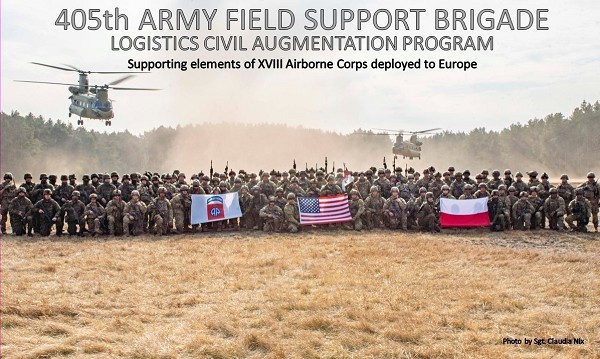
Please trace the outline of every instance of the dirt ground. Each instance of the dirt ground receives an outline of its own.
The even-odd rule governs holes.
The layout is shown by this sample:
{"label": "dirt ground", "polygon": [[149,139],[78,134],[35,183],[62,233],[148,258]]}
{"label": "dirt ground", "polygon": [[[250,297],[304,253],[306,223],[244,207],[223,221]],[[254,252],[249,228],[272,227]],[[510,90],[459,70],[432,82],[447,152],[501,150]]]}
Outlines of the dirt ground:
{"label": "dirt ground", "polygon": [[[295,235],[250,232],[201,234],[189,236],[83,239],[32,239],[2,236],[2,356],[6,358],[43,358],[66,357],[89,358],[427,358],[541,358],[600,358],[600,235],[557,233],[551,231],[490,233],[484,230],[446,230],[438,235],[383,231],[362,232],[314,230]],[[581,338],[584,344],[503,344],[504,338],[520,339]]]}

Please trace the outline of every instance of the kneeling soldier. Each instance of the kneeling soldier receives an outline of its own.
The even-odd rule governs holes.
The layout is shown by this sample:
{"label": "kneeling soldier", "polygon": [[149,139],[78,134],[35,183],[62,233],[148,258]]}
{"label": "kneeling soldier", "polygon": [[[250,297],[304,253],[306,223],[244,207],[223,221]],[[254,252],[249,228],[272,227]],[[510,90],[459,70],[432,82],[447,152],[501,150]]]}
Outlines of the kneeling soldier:
{"label": "kneeling soldier", "polygon": [[85,209],[86,223],[89,231],[94,237],[102,233],[101,226],[101,222],[105,217],[105,209],[98,202],[98,196],[95,192],[90,195],[90,202]]}
{"label": "kneeling soldier", "polygon": [[30,213],[33,206],[32,202],[26,197],[26,189],[20,186],[17,190],[17,196],[10,201],[8,208],[8,212],[10,215],[10,220],[13,233],[17,236],[21,236],[24,235],[27,229],[27,236],[32,236],[32,218]]}
{"label": "kneeling soldier", "polygon": [[259,213],[260,217],[264,224],[263,231],[267,232],[274,231],[279,232],[282,219],[283,219],[283,212],[280,207],[276,205],[275,196],[269,196],[269,200],[268,204],[261,209]]}
{"label": "kneeling soldier", "polygon": [[145,203],[140,200],[140,196],[138,190],[133,190],[131,193],[131,200],[125,205],[124,210],[123,223],[124,229],[124,233],[126,237],[130,236],[130,230],[132,235],[136,236],[144,232],[144,216],[147,210]]}
{"label": "kneeling soldier", "polygon": [[[77,234],[79,236],[83,236],[85,223],[84,224],[85,205],[80,199],[80,192],[75,190],[71,195],[73,200],[67,202],[63,205],[62,210],[63,214],[66,214],[65,220],[67,223],[67,231],[70,236]],[[77,231],[77,226],[79,226],[79,231]]]}
{"label": "kneeling soldier", "polygon": [[299,210],[296,201],[296,195],[293,193],[289,193],[287,196],[287,202],[284,208],[285,222],[287,226],[287,230],[292,233],[297,233],[301,227],[300,226]]}

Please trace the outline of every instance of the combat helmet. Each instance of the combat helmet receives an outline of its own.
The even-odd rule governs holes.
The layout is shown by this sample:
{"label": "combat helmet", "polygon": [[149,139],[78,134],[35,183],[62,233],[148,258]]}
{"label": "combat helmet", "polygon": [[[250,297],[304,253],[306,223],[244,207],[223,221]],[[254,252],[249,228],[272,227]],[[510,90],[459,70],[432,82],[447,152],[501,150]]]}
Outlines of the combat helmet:
{"label": "combat helmet", "polygon": [[296,195],[292,192],[288,194],[287,197],[288,200],[293,199],[297,198],[296,197]]}

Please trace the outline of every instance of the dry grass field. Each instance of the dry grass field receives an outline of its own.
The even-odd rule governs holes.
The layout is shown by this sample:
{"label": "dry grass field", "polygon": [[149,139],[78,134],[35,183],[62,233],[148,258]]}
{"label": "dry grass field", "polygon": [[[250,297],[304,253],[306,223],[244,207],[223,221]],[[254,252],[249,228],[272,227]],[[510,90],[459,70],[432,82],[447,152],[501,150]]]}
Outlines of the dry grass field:
{"label": "dry grass field", "polygon": [[[452,358],[600,358],[600,234],[579,235],[536,232],[532,234],[477,231],[449,231],[436,235],[377,231],[360,233],[345,231],[330,232],[315,230],[296,235],[267,235],[259,233],[231,233],[130,239],[20,239],[10,236],[2,237],[2,357],[10,358]],[[502,345],[503,338],[584,338],[584,345]]]}

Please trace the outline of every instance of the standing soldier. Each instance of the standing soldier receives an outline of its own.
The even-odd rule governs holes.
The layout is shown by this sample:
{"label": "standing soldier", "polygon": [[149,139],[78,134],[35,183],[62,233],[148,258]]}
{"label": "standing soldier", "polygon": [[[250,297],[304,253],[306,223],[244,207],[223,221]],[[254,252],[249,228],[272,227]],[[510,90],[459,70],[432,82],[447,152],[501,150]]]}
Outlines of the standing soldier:
{"label": "standing soldier", "polygon": [[279,233],[281,223],[283,219],[283,212],[280,207],[277,206],[274,196],[270,196],[268,200],[268,204],[261,209],[259,213],[260,217],[264,223],[263,227],[263,231],[268,232],[274,231]]}
{"label": "standing soldier", "polygon": [[250,181],[249,179],[248,186],[249,188],[253,188],[254,186],[258,185],[259,181],[258,181],[256,173],[252,173],[249,175]]}
{"label": "standing soldier", "polygon": [[442,176],[440,172],[436,172],[434,176],[434,180],[433,180],[429,182],[428,191],[433,193],[436,199],[440,196],[442,187],[445,183],[443,182],[441,178]]}
{"label": "standing soldier", "polygon": [[43,198],[34,205],[33,210],[39,214],[40,222],[40,234],[43,236],[49,236],[53,225],[58,222],[59,218],[60,207],[56,201],[51,198],[53,192],[49,189],[43,189]]}
{"label": "standing soldier", "polygon": [[532,205],[534,209],[532,216],[533,223],[532,224],[532,229],[543,228],[545,227],[545,218],[543,212],[544,202],[538,195],[538,190],[535,186],[530,189],[530,194],[528,200]]}
{"label": "standing soldier", "polygon": [[82,176],[83,183],[76,186],[75,190],[79,191],[81,195],[81,199],[84,204],[89,204],[90,200],[90,195],[96,191],[96,190],[93,185],[90,184],[90,177],[87,173]]}
{"label": "standing soldier", "polygon": [[187,186],[188,184],[186,181],[186,177],[185,173],[181,172],[177,175],[177,181],[175,185],[178,189],[182,186],[185,185]]}
{"label": "standing soldier", "polygon": [[364,202],[365,211],[367,224],[367,228],[370,230],[376,227],[381,229],[383,226],[383,208],[385,201],[380,195],[378,186],[372,185],[370,190],[370,194]]}
{"label": "standing soldier", "polygon": [[306,171],[303,170],[299,172],[298,185],[305,191],[307,191],[309,186],[309,181],[311,181],[307,178],[307,174]]}
{"label": "standing soldier", "polygon": [[595,179],[595,173],[589,172],[587,176],[588,181],[581,184],[577,189],[583,189],[583,194],[585,198],[589,201],[591,208],[591,213],[593,225],[596,233],[598,230],[599,221],[598,216],[599,210],[600,190],[600,186]]}
{"label": "standing soldier", "polygon": [[115,171],[113,171],[110,176],[111,180],[111,184],[117,189],[119,188],[121,184],[119,181],[119,176],[117,172]]}
{"label": "standing soldier", "polygon": [[319,194],[321,196],[329,196],[336,195],[344,193],[343,192],[340,187],[335,183],[335,179],[334,175],[329,175],[327,179],[327,184],[321,187]]}
{"label": "standing soldier", "polygon": [[527,185],[528,187],[529,192],[533,186],[537,191],[539,191],[541,183],[539,180],[538,178],[537,180],[538,172],[536,171],[530,171],[526,173],[529,175],[529,181]]}
{"label": "standing soldier", "polygon": [[306,196],[308,197],[312,197],[314,198],[319,197],[320,190],[319,190],[317,181],[315,180],[317,179],[311,179],[310,181],[310,185],[307,191],[306,192]]}
{"label": "standing soldier", "polygon": [[[40,183],[36,185],[35,186],[33,190],[30,198],[33,204],[37,203],[39,200],[43,199],[43,192],[45,189],[49,189],[53,192],[54,188],[51,184],[48,183],[48,175],[44,173],[41,173],[39,179],[40,177]],[[33,219],[34,221],[34,228],[35,226],[35,215]]]}
{"label": "standing soldier", "polygon": [[538,188],[538,195],[541,199],[545,201],[550,195],[549,191],[550,191],[551,188],[554,188],[554,186],[550,184],[548,174],[544,172],[541,177],[541,182],[539,187]]}
{"label": "standing soldier", "polygon": [[25,173],[24,178],[25,182],[19,186],[25,188],[26,192],[26,197],[32,200],[32,194],[35,187],[35,183],[33,182],[32,181],[32,177],[31,173]]}
{"label": "standing soldier", "polygon": [[317,186],[318,188],[322,188],[327,182],[325,178],[324,179],[324,174],[323,170],[319,169],[316,173],[316,178]]}
{"label": "standing soldier", "polygon": [[355,183],[355,187],[359,192],[361,196],[361,198],[366,199],[369,195],[369,191],[371,186],[370,182],[365,178],[364,172],[360,172],[358,178],[358,179]]}
{"label": "standing soldier", "polygon": [[[587,224],[589,223],[589,219],[592,212],[591,209],[591,204],[589,200],[584,197],[584,192],[585,192],[583,188],[577,188],[576,193],[576,198],[571,201],[568,206],[570,214],[566,217],[566,221],[572,231],[587,232]],[[575,220],[577,221],[577,226],[573,225]]]}
{"label": "standing soldier", "polygon": [[273,195],[275,194],[276,186],[270,179],[269,181],[269,175],[267,172],[263,172],[262,177],[261,175],[262,180],[258,185],[260,189],[261,193],[268,197]]}
{"label": "standing soldier", "polygon": [[1,209],[0,213],[1,215],[1,219],[0,226],[2,234],[6,234],[7,231],[6,226],[8,214],[8,208],[10,203],[17,195],[17,190],[16,186],[13,181],[13,177],[12,173],[8,172],[4,174],[4,182],[0,186],[0,201]]}
{"label": "standing soldier", "polygon": [[478,198],[489,198],[490,196],[489,191],[488,193],[488,188],[486,184],[482,182],[478,186],[478,190],[475,194],[475,197]]}
{"label": "standing soldier", "polygon": [[287,230],[292,233],[297,233],[301,227],[300,223],[299,212],[298,206],[296,202],[296,195],[293,193],[289,193],[287,196],[287,203],[285,206],[283,211],[284,213],[285,222]]}
{"label": "standing soldier", "polygon": [[148,210],[152,213],[154,221],[155,227],[155,234],[161,236],[170,233],[171,224],[173,220],[173,211],[171,203],[166,199],[167,192],[166,188],[162,186],[158,188],[158,197],[149,205]]}
{"label": "standing soldier", "polygon": [[513,185],[514,180],[512,176],[512,173],[510,169],[505,169],[504,174],[503,182],[507,188]]}
{"label": "standing soldier", "polygon": [[[80,195],[79,191],[73,191],[71,195],[72,200],[64,204],[61,209],[61,219],[66,215],[65,220],[67,223],[67,232],[70,236],[77,235],[81,237],[84,235],[84,229],[85,225],[84,221],[85,209],[85,205],[80,199]],[[57,224],[57,235],[62,229],[62,225],[59,231]],[[79,231],[77,231],[77,226],[79,226]]]}
{"label": "standing soldier", "polygon": [[299,186],[299,180],[296,176],[290,179],[290,184],[287,189],[287,193],[286,196],[290,193],[294,193],[296,197],[301,197],[306,195],[305,191]]}
{"label": "standing soldier", "polygon": [[463,176],[461,172],[456,172],[455,175],[455,179],[452,183],[450,187],[450,193],[456,198],[458,198],[463,195],[464,191],[465,183],[463,180]]}
{"label": "standing soldier", "polygon": [[26,189],[20,186],[17,190],[17,197],[12,199],[8,207],[8,212],[10,215],[11,226],[13,234],[17,236],[21,236],[25,234],[25,230],[27,230],[27,235],[32,236],[32,220],[31,212],[33,205],[26,195]]}
{"label": "standing soldier", "polygon": [[507,198],[510,202],[509,211],[510,209],[510,228],[511,228],[515,229],[515,225],[516,221],[515,217],[513,215],[512,209],[517,202],[519,201],[519,197],[517,196],[517,192],[515,187],[511,185],[508,189],[508,193]]}
{"label": "standing soldier", "polygon": [[113,199],[109,201],[106,207],[106,214],[108,219],[108,223],[109,233],[111,236],[123,234],[123,216],[125,204],[121,199],[121,194],[119,190],[114,190],[112,195]]}
{"label": "standing soldier", "polygon": [[391,187],[392,187],[389,180],[385,177],[385,173],[384,169],[379,169],[378,172],[378,177],[373,183],[373,185],[378,186],[381,197],[385,199],[390,197],[390,193]]}
{"label": "standing soldier", "polygon": [[121,192],[122,201],[127,202],[131,201],[131,194],[134,189],[135,191],[135,186],[131,183],[129,174],[124,174],[122,178],[122,182],[120,186],[118,188]]}
{"label": "standing soldier", "polygon": [[57,176],[52,174],[48,176],[49,180],[49,182],[53,187],[53,188],[57,187]]}
{"label": "standing soldier", "polygon": [[129,237],[130,233],[135,236],[144,233],[144,217],[146,213],[147,209],[146,204],[140,200],[140,194],[138,190],[133,190],[131,193],[131,199],[124,207],[123,214],[124,212],[123,220],[123,224],[125,237]]}
{"label": "standing soldier", "polygon": [[85,214],[87,227],[89,232],[95,237],[102,233],[101,228],[100,221],[105,219],[105,210],[98,202],[98,196],[95,192],[90,195],[90,202],[85,208]]}
{"label": "standing soldier", "polygon": [[474,185],[477,183],[469,176],[471,175],[470,170],[466,169],[468,170],[464,170],[462,174],[463,176],[463,182],[466,184]]}
{"label": "standing soldier", "polygon": [[383,207],[384,214],[387,218],[387,222],[390,229],[395,229],[402,228],[403,230],[407,230],[407,205],[404,199],[399,197],[399,191],[398,187],[391,187],[391,193],[390,198],[387,199]]}
{"label": "standing soldier", "polygon": [[488,202],[488,212],[490,220],[491,226],[491,231],[504,231],[508,218],[506,218],[506,212],[508,208],[506,201],[500,199],[499,193],[500,192],[496,189],[491,192],[492,195]]}
{"label": "standing soldier", "polygon": [[500,177],[500,171],[498,170],[493,170],[492,175],[493,178],[487,183],[488,189],[491,190],[498,189],[498,187],[502,184],[504,184],[504,182]]}
{"label": "standing soldier", "polygon": [[427,189],[428,188],[431,181],[432,180],[430,172],[428,168],[427,168],[423,170],[423,177],[416,182],[418,183],[416,183],[419,188],[423,187]]}
{"label": "standing soldier", "polygon": [[475,199],[476,197],[472,194],[472,190],[473,188],[471,184],[465,184],[464,187],[464,193],[457,199],[462,200]]}
{"label": "standing soldier", "polygon": [[53,197],[57,203],[62,206],[63,205],[71,200],[71,195],[74,190],[74,187],[68,184],[68,175],[61,175],[61,185],[55,188],[54,192]]}
{"label": "standing soldier", "polygon": [[528,194],[525,190],[520,193],[520,199],[514,205],[512,209],[512,215],[514,219],[513,225],[515,229],[520,229],[526,231],[531,231],[531,222],[532,214],[535,213],[535,209],[533,205],[528,201]]}
{"label": "standing soldier", "polygon": [[253,225],[254,230],[262,229],[262,221],[260,215],[260,210],[268,204],[268,199],[264,194],[260,192],[260,188],[258,186],[254,186],[251,191],[252,195],[250,210],[250,218]]}
{"label": "standing soldier", "polygon": [[571,201],[575,196],[575,189],[572,185],[568,183],[569,178],[568,175],[564,174],[560,177],[561,181],[561,185],[560,183],[557,188],[558,192],[558,195],[564,199],[565,203],[565,204],[569,204]]}
{"label": "standing soldier", "polygon": [[[171,182],[175,179],[170,175],[172,174],[167,173],[165,177],[165,182],[163,186],[166,190],[166,198],[170,201],[177,192],[178,192],[177,187]],[[171,228],[171,226],[168,227]]]}
{"label": "standing soldier", "polygon": [[251,219],[252,202],[253,196],[249,192],[248,185],[243,185],[241,188],[239,198],[240,209],[242,213],[242,217],[240,219],[240,227],[247,229],[252,229],[252,217]]}
{"label": "standing soldier", "polygon": [[433,233],[441,231],[437,223],[436,213],[435,211],[433,193],[427,192],[425,196],[426,200],[420,205],[418,212],[418,217],[419,219],[418,224],[420,229],[424,231],[428,231]]}
{"label": "standing soldier", "polygon": [[511,185],[514,186],[516,190],[520,197],[520,193],[524,191],[529,193],[529,186],[522,180],[523,176],[522,172],[517,172],[515,176],[516,178],[515,182]]}
{"label": "standing soldier", "polygon": [[276,200],[276,205],[280,207],[283,211],[284,208],[287,203],[287,199],[285,198],[284,197],[284,190],[282,187],[278,187],[276,191],[275,202]]}
{"label": "standing soldier", "polygon": [[[141,178],[140,183],[137,190],[140,196],[140,200],[146,205],[146,207],[150,204],[154,197],[153,187],[149,185],[148,178],[145,174]],[[148,232],[149,223],[151,220],[151,214],[147,210],[143,217],[143,229],[144,233]]]}
{"label": "standing soldier", "polygon": [[173,215],[175,220],[175,226],[177,234],[182,234],[189,231],[190,219],[190,213],[192,201],[190,195],[188,194],[189,190],[188,185],[182,185],[180,188],[180,192],[172,198],[171,202],[171,206],[173,211]]}
{"label": "standing soldier", "polygon": [[444,184],[446,184],[449,188],[451,185],[453,180],[451,176],[450,172],[447,171],[443,173],[443,180]]}
{"label": "standing soldier", "polygon": [[558,190],[555,188],[550,188],[549,192],[550,196],[545,200],[544,205],[544,214],[545,214],[549,224],[549,228],[555,230],[564,230],[564,225],[563,218],[565,214],[565,202],[563,198],[558,196]]}
{"label": "standing soldier", "polygon": [[74,189],[77,185],[76,181],[77,179],[75,174],[74,174],[72,174],[68,176],[69,180],[69,185],[71,185]]}
{"label": "standing soldier", "polygon": [[95,173],[92,173],[90,177],[91,179],[91,184],[97,191],[97,189],[100,185],[101,184],[99,180],[99,175]]}
{"label": "standing soldier", "polygon": [[102,206],[107,206],[108,202],[111,201],[112,196],[113,192],[118,189],[111,183],[110,184],[111,178],[106,172],[103,176],[103,182],[102,184],[98,186],[97,191],[99,198],[100,204],[104,205]]}
{"label": "standing soldier", "polygon": [[443,185],[441,188],[441,193],[439,197],[434,202],[436,210],[436,213],[439,213],[440,209],[440,203],[442,198],[449,199],[457,199],[451,194],[450,193],[450,187],[447,185]]}

